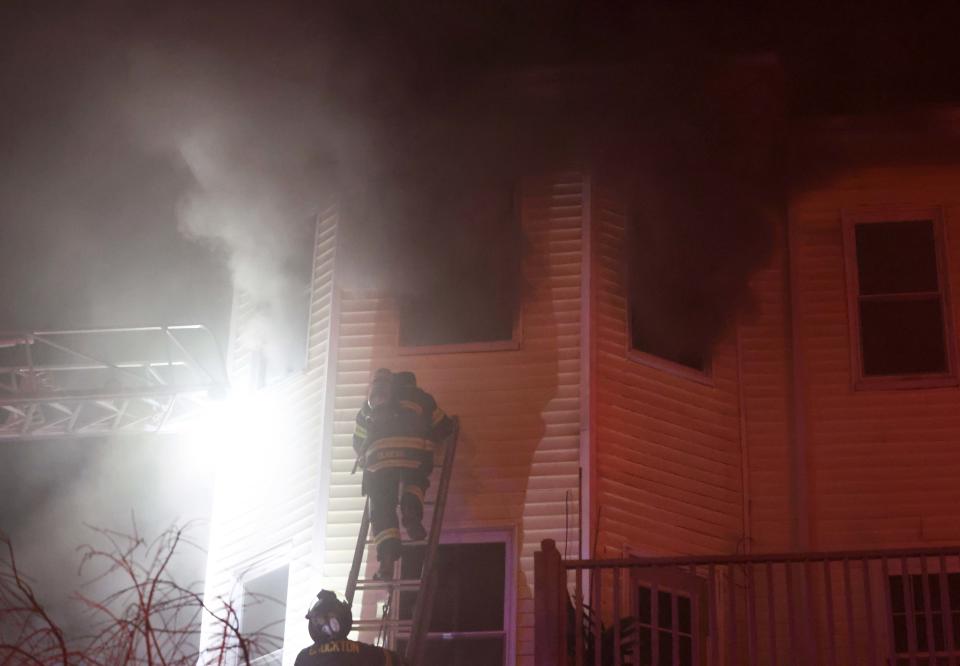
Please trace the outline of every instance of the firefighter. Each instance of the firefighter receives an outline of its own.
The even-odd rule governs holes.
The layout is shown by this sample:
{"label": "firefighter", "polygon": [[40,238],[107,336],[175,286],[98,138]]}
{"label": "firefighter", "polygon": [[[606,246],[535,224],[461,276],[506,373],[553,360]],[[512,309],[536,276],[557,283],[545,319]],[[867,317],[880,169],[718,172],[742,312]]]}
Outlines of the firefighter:
{"label": "firefighter", "polygon": [[358,413],[353,444],[364,471],[362,492],[369,497],[373,537],[380,566],[375,578],[386,580],[392,579],[395,562],[400,558],[401,547],[397,505],[399,500],[403,526],[410,541],[421,541],[427,536],[423,523],[423,502],[434,460],[434,449],[450,432],[452,423],[430,395],[417,386],[413,372],[393,372],[382,368],[374,374],[366,402]]}
{"label": "firefighter", "polygon": [[317,596],[317,601],[306,614],[309,634],[314,644],[301,650],[296,659],[294,666],[403,666],[404,662],[397,654],[381,648],[347,639],[352,626],[352,613],[349,605],[344,601],[340,601],[334,591],[322,590]]}

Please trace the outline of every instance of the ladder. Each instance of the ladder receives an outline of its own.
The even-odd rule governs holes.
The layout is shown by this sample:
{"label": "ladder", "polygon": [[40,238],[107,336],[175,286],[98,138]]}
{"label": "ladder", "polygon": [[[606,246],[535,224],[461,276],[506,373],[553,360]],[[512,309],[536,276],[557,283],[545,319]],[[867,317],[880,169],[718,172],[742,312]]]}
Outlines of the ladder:
{"label": "ladder", "polygon": [[[395,576],[393,580],[385,581],[359,577],[367,553],[373,551],[373,542],[369,539],[370,519],[370,502],[366,500],[350,573],[345,592],[346,602],[352,607],[356,591],[379,591],[387,594],[384,617],[356,620],[353,626],[356,631],[379,631],[385,647],[395,649],[398,639],[406,639],[405,658],[411,666],[422,666],[437,576],[435,567],[445,508],[453,467],[459,433],[459,418],[452,415],[453,426],[450,434],[434,454],[442,454],[442,463],[433,501],[425,499],[424,508],[432,506],[433,510],[426,541],[401,541],[405,551],[410,547],[425,547],[425,552],[419,578],[402,578]],[[400,620],[400,596],[402,592],[417,592],[411,619]]]}

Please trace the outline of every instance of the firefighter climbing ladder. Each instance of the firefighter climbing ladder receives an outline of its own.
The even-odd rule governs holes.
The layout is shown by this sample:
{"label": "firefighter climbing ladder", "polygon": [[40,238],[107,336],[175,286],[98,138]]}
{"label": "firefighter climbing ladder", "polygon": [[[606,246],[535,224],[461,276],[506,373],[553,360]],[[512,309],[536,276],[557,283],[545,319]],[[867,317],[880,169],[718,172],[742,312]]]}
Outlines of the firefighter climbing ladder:
{"label": "firefighter climbing ladder", "polygon": [[[425,541],[403,541],[405,547],[425,547],[423,562],[419,578],[403,579],[395,576],[393,580],[384,581],[359,577],[366,553],[370,551],[373,544],[369,538],[370,518],[369,499],[365,505],[352,565],[345,593],[346,602],[352,606],[356,591],[386,591],[387,597],[383,618],[362,619],[354,622],[354,628],[359,631],[377,631],[384,639],[383,644],[390,648],[396,648],[398,639],[406,639],[405,657],[412,666],[422,666],[436,583],[436,561],[446,502],[453,466],[459,433],[459,419],[454,416],[452,432],[437,453],[442,454],[442,464],[434,501],[425,501],[425,508],[432,505],[433,512],[428,533]],[[417,592],[411,620],[400,620],[400,592]]]}

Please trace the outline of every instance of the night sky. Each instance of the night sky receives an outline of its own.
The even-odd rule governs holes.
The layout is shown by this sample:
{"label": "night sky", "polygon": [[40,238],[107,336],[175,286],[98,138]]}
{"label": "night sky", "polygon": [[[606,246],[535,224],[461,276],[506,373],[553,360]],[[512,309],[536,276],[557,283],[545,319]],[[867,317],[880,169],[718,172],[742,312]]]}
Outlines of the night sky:
{"label": "night sky", "polygon": [[[731,170],[720,157],[703,158],[697,146],[724,147],[746,140],[758,161],[734,166],[733,175],[748,183],[724,218],[737,216],[742,244],[722,250],[727,262],[711,266],[724,293],[700,292],[703,275],[687,272],[676,286],[701,298],[699,313],[675,313],[677,326],[704,331],[706,345],[743,302],[743,278],[767,252],[756,204],[773,205],[782,191],[750,174],[766,173],[788,127],[810,116],[901,111],[960,100],[956,37],[960,11],[931,3],[901,7],[774,3],[777,9],[717,10],[712,3],[579,3],[572,0],[468,3],[262,2],[64,2],[7,0],[0,13],[0,330],[201,322],[225,339],[233,283],[250,290],[282,322],[285,295],[303,288],[303,238],[309,238],[311,216],[337,193],[367,206],[347,231],[351,282],[365,286],[391,285],[403,295],[444,295],[458,262],[454,252],[446,263],[425,261],[450,246],[486,267],[508,253],[485,220],[468,220],[466,204],[546,164],[632,159],[600,149],[613,135],[590,135],[585,127],[643,125],[627,144],[656,157],[680,151],[671,163],[649,158],[630,164],[654,190],[667,173],[682,178],[694,163],[707,175],[681,207],[665,193],[660,209],[677,216],[682,234],[653,230],[667,247],[683,238],[711,238],[702,213],[715,204],[717,184],[709,175]],[[73,547],[85,539],[83,522],[122,528],[132,510],[152,527],[205,514],[210,476],[184,462],[190,454],[169,437],[146,440],[12,443],[0,447],[0,529],[11,534],[54,591],[72,585]],[[637,85],[606,100],[620,115],[589,106],[550,114],[523,97],[501,97],[503,80],[518,71],[577,64],[636,66],[643,75]],[[704,92],[721,77],[712,63],[733,55],[776,53],[780,74],[773,99],[745,97],[761,106],[703,106]],[[738,125],[758,110],[778,121],[746,135]],[[693,266],[712,244],[686,243],[679,263]],[[440,238],[442,245],[409,242],[409,238]],[[650,143],[657,132],[671,140]]]}

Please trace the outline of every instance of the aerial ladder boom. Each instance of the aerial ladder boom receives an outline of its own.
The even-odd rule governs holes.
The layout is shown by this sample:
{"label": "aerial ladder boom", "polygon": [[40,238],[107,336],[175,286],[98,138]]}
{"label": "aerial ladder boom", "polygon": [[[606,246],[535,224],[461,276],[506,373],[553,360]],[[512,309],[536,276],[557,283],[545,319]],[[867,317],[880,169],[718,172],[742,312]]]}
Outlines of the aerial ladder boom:
{"label": "aerial ladder boom", "polygon": [[0,333],[0,440],[14,440],[168,432],[197,413],[210,397],[225,392],[226,382],[223,357],[212,333],[203,325],[181,325]]}

